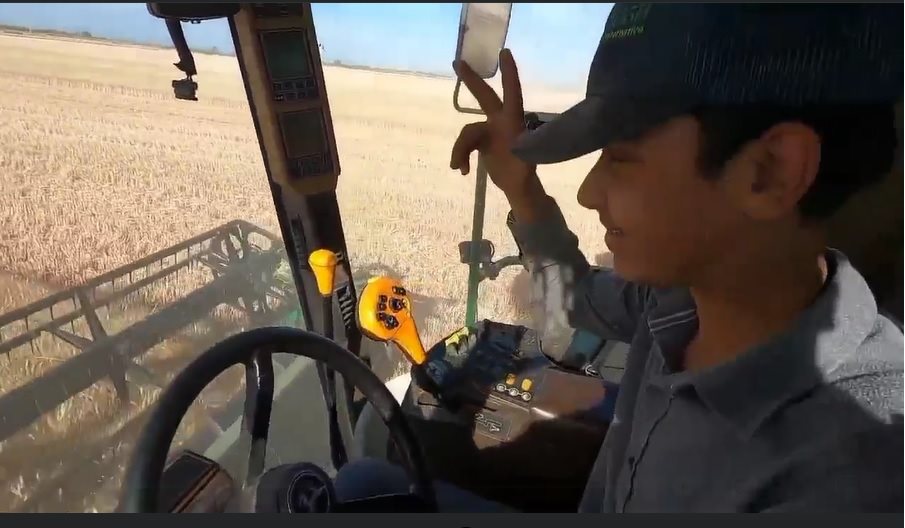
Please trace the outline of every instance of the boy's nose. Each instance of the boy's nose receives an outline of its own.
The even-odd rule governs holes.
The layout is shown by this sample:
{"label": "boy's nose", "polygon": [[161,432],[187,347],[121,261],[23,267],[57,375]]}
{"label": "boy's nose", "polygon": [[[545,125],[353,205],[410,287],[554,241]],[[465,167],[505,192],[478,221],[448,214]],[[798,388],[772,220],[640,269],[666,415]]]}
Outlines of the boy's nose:
{"label": "boy's nose", "polygon": [[579,188],[577,196],[578,203],[583,207],[593,210],[598,210],[603,207],[606,202],[606,195],[605,178],[601,171],[601,164],[599,160],[586,176],[584,180]]}

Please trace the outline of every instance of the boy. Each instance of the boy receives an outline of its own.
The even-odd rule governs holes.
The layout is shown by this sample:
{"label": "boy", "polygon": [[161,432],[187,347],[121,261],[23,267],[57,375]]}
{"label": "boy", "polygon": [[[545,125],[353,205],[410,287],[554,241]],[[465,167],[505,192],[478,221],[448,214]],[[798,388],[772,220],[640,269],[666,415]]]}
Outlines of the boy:
{"label": "boy", "polygon": [[[487,121],[466,126],[453,147],[451,168],[467,173],[470,152],[481,150],[491,179],[507,196],[516,219],[515,231],[534,275],[543,285],[547,310],[567,314],[569,326],[632,344],[613,419],[579,509],[588,512],[659,511],[902,511],[902,332],[880,313],[867,283],[840,252],[827,248],[822,221],[839,208],[852,193],[881,178],[891,167],[897,144],[893,109],[902,92],[901,6],[815,5],[615,4],[590,71],[587,99],[536,131],[525,134],[521,90],[514,60],[507,50],[501,54],[504,100],[463,64],[455,69],[484,110]],[[598,212],[615,270],[591,270],[554,201],[547,195],[535,171],[536,164],[564,161],[602,149],[601,155],[578,192],[579,203]]]}

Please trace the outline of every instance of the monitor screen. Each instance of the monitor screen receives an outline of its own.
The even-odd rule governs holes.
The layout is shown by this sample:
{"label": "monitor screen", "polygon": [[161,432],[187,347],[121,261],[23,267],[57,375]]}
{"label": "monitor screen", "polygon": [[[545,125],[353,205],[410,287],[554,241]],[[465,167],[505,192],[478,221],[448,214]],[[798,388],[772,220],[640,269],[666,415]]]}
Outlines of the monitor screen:
{"label": "monitor screen", "polygon": [[310,76],[311,72],[306,34],[301,30],[270,31],[262,34],[262,44],[268,70],[272,81],[276,82]]}
{"label": "monitor screen", "polygon": [[280,123],[283,134],[287,157],[293,159],[319,154],[324,154],[326,150],[326,143],[324,122],[320,110],[303,111],[280,114]]}

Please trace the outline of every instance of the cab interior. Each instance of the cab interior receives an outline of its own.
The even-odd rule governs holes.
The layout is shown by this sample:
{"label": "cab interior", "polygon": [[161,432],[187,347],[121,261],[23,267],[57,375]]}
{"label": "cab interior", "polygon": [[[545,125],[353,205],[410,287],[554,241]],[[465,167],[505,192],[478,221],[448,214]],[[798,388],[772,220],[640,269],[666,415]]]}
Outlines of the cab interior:
{"label": "cab interior", "polygon": [[[180,24],[227,18],[280,229],[305,328],[263,327],[228,338],[202,353],[166,389],[142,433],[124,480],[120,508],[124,511],[405,511],[431,511],[436,505],[429,479],[442,479],[523,511],[575,511],[589,472],[608,428],[607,394],[617,383],[627,344],[598,342],[594,345],[598,360],[595,370],[563,364],[559,356],[547,353],[535,329],[510,321],[479,321],[480,334],[451,325],[448,335],[436,342],[421,343],[416,329],[403,333],[417,306],[404,281],[377,274],[356,283],[344,234],[343,223],[373,220],[344,217],[335,195],[343,164],[331,118],[330,87],[324,77],[310,4],[234,4],[150,3],[149,12],[167,24],[180,60],[175,65],[186,77],[172,81],[173,97],[190,101],[203,96],[194,77],[198,73]],[[897,104],[898,151],[893,169],[882,182],[858,194],[831,220],[830,245],[843,251],[866,277],[882,309],[902,328],[902,104]],[[271,416],[269,399],[299,397],[292,389],[278,390],[269,353],[278,349],[317,361],[315,401],[307,400],[295,412],[327,406],[329,424],[317,432],[330,436],[330,461],[324,474],[296,461],[265,470],[262,456],[271,422],[287,416]],[[182,416],[207,379],[235,363],[245,367],[244,415],[235,434],[248,442],[228,442],[216,459],[199,452],[170,453],[167,449]],[[409,469],[414,482],[410,496],[380,497],[354,504],[319,503],[309,490],[293,485],[308,478],[325,486],[338,466],[365,455],[387,458]],[[427,357],[471,340],[478,343],[456,379],[462,389],[438,396],[431,373],[421,368]],[[0,399],[8,424],[33,418],[19,411],[31,396],[17,393]],[[406,371],[393,377],[389,372],[401,356],[408,361]],[[476,255],[463,254],[463,263],[476,266]],[[101,365],[114,357],[105,353],[92,360]],[[239,467],[245,476],[232,476],[226,467]]]}

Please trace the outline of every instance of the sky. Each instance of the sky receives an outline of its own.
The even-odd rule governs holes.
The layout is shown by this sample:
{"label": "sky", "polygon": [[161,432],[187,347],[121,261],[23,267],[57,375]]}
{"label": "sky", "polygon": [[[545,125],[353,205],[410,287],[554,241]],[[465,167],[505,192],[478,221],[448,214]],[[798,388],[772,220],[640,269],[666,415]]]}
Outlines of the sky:
{"label": "sky", "polygon": [[[339,60],[345,63],[452,75],[451,63],[454,57],[461,3],[402,4],[394,3],[347,4],[341,3],[313,3],[312,7],[318,39],[323,47],[322,55],[325,61]],[[514,4],[507,43],[516,58],[523,81],[568,88],[583,88],[590,64],[612,4],[527,4]],[[151,16],[143,3],[126,4],[15,4],[1,3],[0,8],[0,23],[47,29],[86,31],[98,36],[169,45],[169,37],[163,22]],[[190,47],[233,50],[228,28],[224,19],[183,25]]]}

